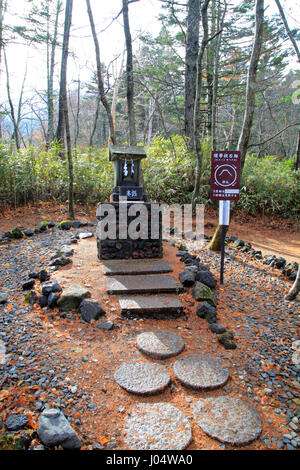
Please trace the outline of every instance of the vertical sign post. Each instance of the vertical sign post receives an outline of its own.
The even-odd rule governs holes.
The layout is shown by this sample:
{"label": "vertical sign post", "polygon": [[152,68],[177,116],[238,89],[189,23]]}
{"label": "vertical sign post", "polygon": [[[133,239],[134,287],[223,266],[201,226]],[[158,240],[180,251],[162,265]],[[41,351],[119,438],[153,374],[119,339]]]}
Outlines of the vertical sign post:
{"label": "vertical sign post", "polygon": [[221,237],[221,256],[220,279],[220,283],[223,284],[225,251],[225,238],[230,219],[230,200],[239,200],[240,184],[240,151],[212,151],[211,162],[211,200],[219,200],[219,224],[221,227],[222,232]]}

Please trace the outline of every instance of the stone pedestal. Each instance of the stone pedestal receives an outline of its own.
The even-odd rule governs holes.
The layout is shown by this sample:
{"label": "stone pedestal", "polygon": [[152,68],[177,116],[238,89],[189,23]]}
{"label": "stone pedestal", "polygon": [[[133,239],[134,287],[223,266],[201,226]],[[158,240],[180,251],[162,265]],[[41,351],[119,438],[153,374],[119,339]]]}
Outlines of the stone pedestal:
{"label": "stone pedestal", "polygon": [[[127,259],[132,258],[136,259],[155,258],[160,258],[163,256],[162,239],[162,217],[160,213],[155,231],[156,238],[152,238],[151,229],[151,203],[139,202],[143,209],[142,213],[147,213],[147,221],[146,225],[141,232],[139,238],[133,239],[128,235],[124,239],[124,228],[127,233],[131,222],[135,220],[137,216],[128,216],[131,206],[136,203],[127,201],[129,202],[121,202],[99,203],[97,211],[97,218],[99,221],[97,229],[97,240],[98,258],[102,260],[115,259]],[[115,213],[116,227],[115,236],[108,237],[104,234],[100,234],[100,225],[105,229],[103,220],[107,217],[107,213],[103,216],[103,203],[107,207],[108,204]],[[127,215],[127,221],[120,221],[120,207],[122,203],[122,213]]]}

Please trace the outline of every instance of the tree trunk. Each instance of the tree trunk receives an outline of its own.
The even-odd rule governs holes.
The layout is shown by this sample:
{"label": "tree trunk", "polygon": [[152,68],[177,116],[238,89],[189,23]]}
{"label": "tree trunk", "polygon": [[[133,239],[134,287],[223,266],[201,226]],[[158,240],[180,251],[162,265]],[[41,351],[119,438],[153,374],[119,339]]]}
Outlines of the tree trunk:
{"label": "tree trunk", "polygon": [[298,61],[300,62],[300,52],[297,44],[292,34],[287,21],[282,7],[279,0],[275,0],[275,1],[277,5],[283,22],[286,30],[287,34],[291,41],[295,51],[296,52]]}
{"label": "tree trunk", "polygon": [[[206,50],[206,74],[207,96],[207,116],[206,131],[208,136],[212,136],[212,115],[213,109],[214,77],[214,66],[216,50],[216,46],[215,41],[211,41]],[[216,30],[216,7],[215,0],[212,0],[210,9],[211,13],[211,19],[210,36],[214,37]]]}
{"label": "tree trunk", "polygon": [[66,136],[67,150],[67,157],[69,178],[68,197],[68,212],[70,220],[74,218],[73,193],[73,167],[72,158],[71,141],[69,121],[68,110],[68,104],[66,83],[67,77],[67,66],[69,50],[69,41],[72,18],[73,0],[67,0],[66,4],[64,28],[63,47],[62,55],[60,88],[59,105],[59,123],[57,131],[57,139],[60,144],[64,138],[64,132]]}
{"label": "tree trunk", "polygon": [[[54,140],[54,85],[53,87],[54,80],[55,60],[55,56],[57,41],[58,25],[59,15],[61,11],[62,4],[60,0],[57,1],[54,29],[53,36],[51,42],[51,48],[50,59],[48,56],[47,65],[48,70],[47,73],[47,100],[48,122],[48,126],[46,140],[46,148],[48,148]],[[47,44],[47,52],[49,49],[49,44]]]}
{"label": "tree trunk", "polygon": [[101,101],[106,111],[109,123],[110,133],[110,139],[113,144],[116,144],[115,130],[112,117],[111,108],[109,103],[106,98],[105,94],[103,81],[102,76],[102,70],[100,58],[100,49],[95,27],[94,22],[93,15],[90,3],[90,0],[86,0],[87,9],[93,38],[95,49],[96,60],[97,66],[97,77],[98,89]]}
{"label": "tree trunk", "polygon": [[255,15],[256,21],[254,42],[249,66],[246,93],[246,106],[243,123],[237,150],[239,150],[241,154],[241,172],[244,166],[246,154],[249,142],[253,119],[255,106],[256,80],[258,66],[263,42],[264,12],[264,0],[256,0],[256,10]]}
{"label": "tree trunk", "polygon": [[66,136],[67,151],[68,171],[69,176],[68,199],[68,218],[72,220],[74,219],[74,205],[73,182],[73,170],[72,151],[71,140],[69,120],[68,107],[67,97],[64,104],[64,116]]}
{"label": "tree trunk", "polygon": [[[242,128],[237,148],[241,153],[241,172],[243,169],[247,150],[249,142],[250,134],[252,125],[255,106],[256,78],[258,66],[263,40],[264,10],[264,0],[256,0],[255,17],[256,23],[254,41],[249,65],[248,74],[246,96],[246,106]],[[222,230],[221,226],[219,224],[217,228],[209,247],[212,251],[220,251],[220,242]],[[233,210],[231,210],[231,218],[233,214]],[[229,227],[227,225],[226,234]]]}
{"label": "tree trunk", "polygon": [[10,108],[10,117],[12,121],[14,130],[13,133],[13,137],[15,141],[16,149],[19,150],[20,148],[19,135],[19,131],[17,121],[15,114],[15,111],[13,103],[11,98],[10,87],[10,81],[8,67],[7,59],[6,55],[5,50],[3,50],[4,54],[4,58],[6,73],[6,83],[7,95]]}
{"label": "tree trunk", "polygon": [[230,130],[228,135],[225,132],[226,138],[226,149],[229,150],[230,150],[231,145],[233,138],[235,126],[236,120],[237,108],[234,108],[233,111],[232,121]]}
{"label": "tree trunk", "polygon": [[130,145],[136,145],[136,130],[135,123],[134,100],[134,88],[133,67],[132,46],[132,42],[130,30],[128,10],[128,0],[123,0],[123,14],[124,30],[126,42],[127,58],[126,70],[127,84],[127,101],[128,111],[129,131],[129,135]]}
{"label": "tree trunk", "polygon": [[[6,6],[4,3],[4,0],[0,0],[0,77],[1,79],[2,63],[2,51],[4,46],[3,39],[3,32],[4,14]],[[0,115],[0,138],[2,138],[2,119]]]}
{"label": "tree trunk", "polygon": [[286,300],[294,300],[297,296],[300,291],[300,265],[299,265],[297,274],[296,279],[293,285],[285,297]]}
{"label": "tree trunk", "polygon": [[[156,107],[156,103],[154,98],[150,96],[149,100],[148,113],[148,117],[147,122],[145,128],[144,141],[146,141],[146,145],[149,147],[151,143],[152,134],[153,122],[153,118]],[[147,132],[147,136],[146,138],[146,134]]]}
{"label": "tree trunk", "polygon": [[65,104],[67,101],[67,66],[69,50],[69,41],[71,25],[72,18],[72,14],[73,0],[66,0],[65,19],[64,26],[63,45],[62,50],[61,69],[60,80],[59,103],[58,122],[56,134],[56,141],[64,147],[65,115]]}
{"label": "tree trunk", "polygon": [[300,167],[300,131],[299,129],[298,136],[298,141],[297,145],[296,154],[295,169],[298,170]]}
{"label": "tree trunk", "polygon": [[74,117],[74,123],[75,127],[74,134],[74,147],[76,147],[78,141],[80,129],[79,128],[80,106],[81,88],[81,84],[79,76],[77,82],[78,83],[77,90],[77,98],[76,109],[76,113]]}
{"label": "tree trunk", "polygon": [[[212,108],[211,112],[212,114],[211,132],[212,138],[212,148],[214,151],[217,147],[217,111],[218,97],[219,75],[220,49],[221,47],[222,32],[221,31],[217,38],[215,46],[214,71],[213,72],[213,85]],[[225,0],[225,5],[224,10],[221,17],[221,6],[220,1],[218,6],[217,23],[217,30],[222,31],[223,29],[225,17],[227,10],[227,5]]]}
{"label": "tree trunk", "polygon": [[100,110],[100,106],[101,100],[99,94],[97,97],[97,101],[95,114],[94,119],[93,126],[89,141],[89,147],[91,148],[93,145],[93,141],[94,137],[97,127],[97,123],[99,115]]}
{"label": "tree trunk", "polygon": [[0,0],[0,70],[1,72],[2,56],[2,52],[4,44],[3,43],[3,30],[4,14],[5,8],[4,4],[4,0]]}
{"label": "tree trunk", "polygon": [[186,51],[185,58],[185,92],[184,115],[184,128],[185,136],[190,139],[190,148],[194,149],[194,109],[196,94],[197,70],[197,63],[199,48],[199,35],[200,13],[200,0],[188,0],[187,27]]}
{"label": "tree trunk", "polygon": [[203,30],[203,35],[200,49],[198,54],[197,69],[197,73],[196,92],[194,110],[194,140],[197,163],[195,177],[194,189],[192,199],[192,207],[194,211],[196,202],[197,197],[199,193],[200,185],[200,181],[202,170],[202,165],[203,153],[202,144],[199,133],[200,127],[200,101],[202,85],[203,61],[204,52],[206,47],[208,43],[208,18],[207,11],[210,0],[205,0],[201,9],[201,13]]}
{"label": "tree trunk", "polygon": [[122,55],[120,70],[115,79],[115,81],[113,89],[112,110],[112,118],[115,131],[116,133],[116,110],[118,99],[119,87],[122,75],[124,64],[125,52],[125,48]]}

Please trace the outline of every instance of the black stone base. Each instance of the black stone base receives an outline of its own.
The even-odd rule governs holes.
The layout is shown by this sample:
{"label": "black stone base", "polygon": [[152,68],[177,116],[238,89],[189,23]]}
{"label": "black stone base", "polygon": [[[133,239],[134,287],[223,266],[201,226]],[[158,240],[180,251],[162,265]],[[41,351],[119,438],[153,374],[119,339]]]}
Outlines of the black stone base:
{"label": "black stone base", "polygon": [[[119,221],[119,203],[110,202],[102,204],[110,204],[115,208],[117,225],[116,226],[116,238],[114,239],[110,238],[100,239],[98,232],[97,235],[97,242],[98,258],[102,260],[115,259],[140,259],[161,258],[163,257],[162,234],[162,218],[160,213],[157,232],[160,236],[156,239],[151,238],[151,203],[139,202],[147,209],[148,221],[148,238],[145,238],[145,234],[141,235],[141,238],[135,239],[125,238],[127,239],[119,238],[119,230],[120,226]],[[134,203],[127,202],[127,222],[126,226],[127,230],[130,223],[137,217],[128,217],[128,210]],[[97,211],[97,218],[99,221],[99,225],[107,215],[101,215],[101,207],[102,203],[99,203]]]}

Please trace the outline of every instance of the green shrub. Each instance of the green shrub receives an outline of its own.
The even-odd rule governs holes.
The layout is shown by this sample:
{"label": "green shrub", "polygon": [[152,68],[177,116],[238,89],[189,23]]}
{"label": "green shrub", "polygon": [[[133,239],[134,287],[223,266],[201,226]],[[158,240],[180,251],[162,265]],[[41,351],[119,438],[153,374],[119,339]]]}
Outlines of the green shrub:
{"label": "green shrub", "polygon": [[[14,153],[8,144],[0,144],[0,202],[16,206],[38,201],[66,202],[68,198],[68,162],[59,156],[58,147],[54,145],[47,151],[33,146]],[[241,182],[241,195],[237,207],[250,214],[268,214],[297,219],[300,219],[300,177],[294,169],[295,159],[282,159],[272,156],[261,158],[247,155]],[[186,204],[191,202],[196,164],[195,156],[190,153],[182,136],[172,136],[172,140],[157,136],[146,150],[148,156],[143,162],[143,178],[149,201],[157,202]],[[107,148],[96,148],[84,150],[73,149],[74,183],[74,199],[76,203],[85,203],[94,204],[98,202],[108,200],[113,188],[113,164],[109,161]],[[197,200],[198,203],[213,204],[210,200],[210,176],[211,144],[209,139],[202,141],[203,153],[202,176],[200,190]]]}
{"label": "green shrub", "polygon": [[241,182],[241,193],[239,203],[239,207],[252,215],[261,214],[266,214],[298,219],[300,218],[300,174],[295,171],[295,159],[282,159],[272,156],[267,156],[263,158],[248,155],[246,159]]}

